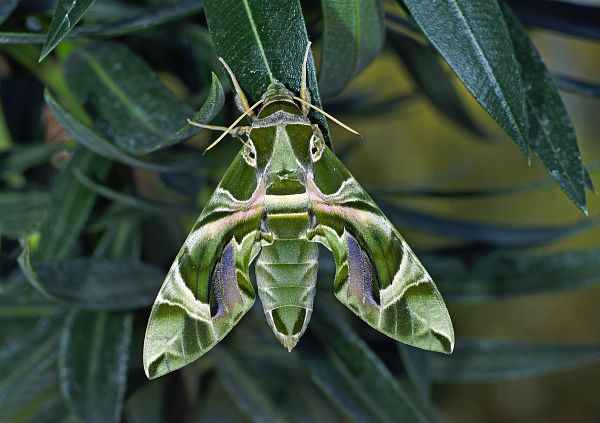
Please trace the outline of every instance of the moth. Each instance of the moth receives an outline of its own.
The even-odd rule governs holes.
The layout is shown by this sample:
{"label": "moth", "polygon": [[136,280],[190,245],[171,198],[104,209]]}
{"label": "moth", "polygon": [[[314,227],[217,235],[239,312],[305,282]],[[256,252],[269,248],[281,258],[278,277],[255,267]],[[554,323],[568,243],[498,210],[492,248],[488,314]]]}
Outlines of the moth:
{"label": "moth", "polygon": [[[318,266],[318,243],[332,251],[336,267],[334,290],[336,297],[369,325],[396,340],[427,350],[450,353],[454,344],[453,327],[442,297],[425,269],[392,224],[326,144],[320,127],[309,120],[309,110],[314,109],[350,129],[311,103],[307,83],[307,63],[310,47],[308,43],[301,70],[301,87],[298,97],[278,81],[272,82],[258,102],[250,106],[233,73],[224,61],[220,59],[229,74],[237,94],[236,101],[243,113],[229,128],[197,124],[204,128],[224,131],[211,147],[228,134],[241,139],[243,145],[199,217],[168,273],[152,309],[145,336],[143,358],[146,375],[152,379],[182,367],[200,357],[226,336],[252,306],[256,296],[249,274],[250,265],[256,258],[255,271],[257,289],[267,321],[279,341],[291,352],[307,328],[313,307]],[[246,115],[251,119],[251,125],[235,127]]]}

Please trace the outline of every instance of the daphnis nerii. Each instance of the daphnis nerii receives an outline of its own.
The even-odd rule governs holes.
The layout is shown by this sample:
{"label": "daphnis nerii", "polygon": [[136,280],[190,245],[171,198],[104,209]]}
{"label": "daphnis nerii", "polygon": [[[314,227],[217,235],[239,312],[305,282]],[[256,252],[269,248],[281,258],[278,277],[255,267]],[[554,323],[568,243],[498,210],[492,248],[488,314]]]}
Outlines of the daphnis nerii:
{"label": "daphnis nerii", "polygon": [[[451,353],[454,343],[453,327],[443,299],[427,272],[391,223],[325,143],[319,127],[308,119],[309,107],[331,117],[310,103],[306,81],[308,45],[304,59],[300,94],[296,96],[279,82],[272,82],[258,103],[250,106],[228,66],[222,61],[231,76],[243,114],[230,128],[197,125],[223,131],[217,142],[227,133],[241,139],[244,144],[198,219],[172,266],[152,308],[144,343],[144,368],[148,378],[155,378],[190,363],[208,351],[228,333],[251,307],[255,299],[255,292],[249,277],[249,268],[254,259],[258,293],[269,325],[281,343],[291,351],[306,329],[311,315],[318,268],[318,242],[332,252],[336,266],[334,289],[337,298],[371,326],[398,341],[429,350]],[[234,127],[245,115],[251,119],[251,126]]]}

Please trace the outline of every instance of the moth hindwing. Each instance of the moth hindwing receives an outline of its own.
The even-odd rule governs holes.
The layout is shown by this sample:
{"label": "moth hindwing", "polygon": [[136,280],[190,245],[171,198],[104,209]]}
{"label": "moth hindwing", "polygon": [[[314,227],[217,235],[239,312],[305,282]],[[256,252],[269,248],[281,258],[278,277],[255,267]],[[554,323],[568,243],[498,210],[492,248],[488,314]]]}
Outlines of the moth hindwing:
{"label": "moth hindwing", "polygon": [[[256,259],[256,283],[267,321],[279,341],[291,351],[306,329],[312,312],[318,265],[318,242],[332,251],[336,266],[334,289],[337,298],[371,326],[396,340],[428,350],[451,353],[454,343],[453,327],[445,305],[435,285],[419,261],[390,222],[325,143],[319,127],[309,122],[308,111],[312,108],[306,87],[307,48],[302,73],[300,97],[294,96],[283,84],[274,81],[258,103],[250,106],[242,91],[237,89],[237,102],[252,126],[223,128],[206,125],[198,125],[211,129],[220,129],[242,139],[244,144],[200,216],[169,271],[152,309],[144,343],[144,368],[148,378],[155,378],[192,362],[210,349],[228,333],[251,307],[255,299],[255,292],[249,278],[249,265]],[[223,62],[237,88],[235,77]]]}

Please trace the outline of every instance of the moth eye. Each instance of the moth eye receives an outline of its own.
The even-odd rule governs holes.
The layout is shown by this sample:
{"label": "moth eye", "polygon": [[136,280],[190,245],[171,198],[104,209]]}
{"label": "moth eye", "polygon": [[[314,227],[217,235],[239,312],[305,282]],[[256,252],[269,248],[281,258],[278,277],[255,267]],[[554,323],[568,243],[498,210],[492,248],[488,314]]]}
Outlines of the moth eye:
{"label": "moth eye", "polygon": [[253,167],[256,167],[256,153],[255,148],[250,139],[248,139],[244,144],[242,155],[247,164]]}
{"label": "moth eye", "polygon": [[324,146],[322,138],[318,137],[314,134],[311,139],[310,146],[310,151],[313,162],[318,161],[321,157],[323,150],[323,146]]}

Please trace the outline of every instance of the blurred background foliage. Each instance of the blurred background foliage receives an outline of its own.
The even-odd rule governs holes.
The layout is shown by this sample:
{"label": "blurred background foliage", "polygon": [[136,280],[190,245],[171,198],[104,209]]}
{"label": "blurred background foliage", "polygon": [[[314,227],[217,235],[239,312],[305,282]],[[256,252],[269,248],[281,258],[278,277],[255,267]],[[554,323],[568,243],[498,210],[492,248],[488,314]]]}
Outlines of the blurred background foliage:
{"label": "blurred background foliage", "polygon": [[[158,422],[163,421],[359,421],[596,421],[600,415],[595,386],[600,376],[600,310],[599,198],[585,193],[597,181],[600,164],[597,69],[600,62],[600,5],[593,1],[465,1],[431,2],[419,1],[248,1],[245,10],[238,1],[142,0],[4,0],[0,6],[0,327],[0,421]],[[323,251],[315,315],[297,349],[288,355],[271,335],[258,305],[219,346],[191,366],[148,383],[141,368],[141,344],[150,307],[166,271],[203,206],[240,145],[228,140],[203,157],[202,150],[215,135],[189,128],[185,118],[227,125],[237,113],[215,51],[229,62],[250,97],[261,96],[267,70],[297,89],[300,51],[307,36],[313,41],[317,73],[311,73],[311,93],[327,110],[361,132],[359,139],[332,125],[329,135],[335,150],[417,251],[449,304],[457,335],[456,351],[450,357],[402,346],[367,327],[332,300],[332,261]],[[244,15],[252,11],[271,69],[262,69]],[[519,23],[525,24],[550,73],[545,69]],[[577,140],[556,93],[555,82],[576,130]],[[462,44],[466,38],[482,54],[476,55]],[[537,155],[526,158],[527,143]]]}

